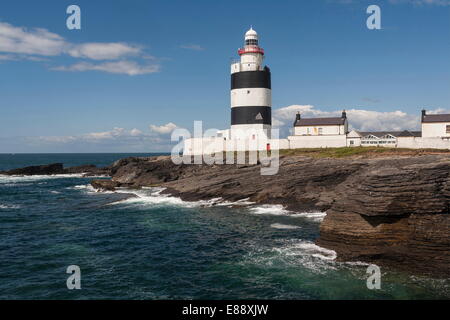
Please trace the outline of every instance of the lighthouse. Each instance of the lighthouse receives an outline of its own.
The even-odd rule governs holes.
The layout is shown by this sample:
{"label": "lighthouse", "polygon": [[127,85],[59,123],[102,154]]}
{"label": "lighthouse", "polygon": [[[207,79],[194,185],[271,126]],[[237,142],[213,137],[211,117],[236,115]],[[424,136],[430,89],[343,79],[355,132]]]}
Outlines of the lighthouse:
{"label": "lighthouse", "polygon": [[247,150],[255,149],[260,150],[270,147],[269,142],[271,131],[271,73],[269,68],[263,65],[264,57],[264,51],[259,45],[259,38],[256,31],[251,28],[245,34],[245,39],[244,46],[237,51],[241,59],[232,63],[231,70],[231,139],[236,140],[247,140],[249,144],[244,148]]}
{"label": "lighthouse", "polygon": [[[275,150],[280,148],[280,139],[272,139],[271,128],[272,123],[271,112],[271,73],[269,68],[263,64],[264,58],[264,51],[259,45],[259,38],[256,31],[251,28],[245,33],[243,48],[237,49],[240,59],[231,63],[231,90],[230,94],[231,104],[231,129],[218,130],[215,136],[202,137],[194,134],[194,138],[187,138],[184,140],[183,155],[209,155],[226,151],[252,151]],[[286,139],[284,147],[288,148]]]}

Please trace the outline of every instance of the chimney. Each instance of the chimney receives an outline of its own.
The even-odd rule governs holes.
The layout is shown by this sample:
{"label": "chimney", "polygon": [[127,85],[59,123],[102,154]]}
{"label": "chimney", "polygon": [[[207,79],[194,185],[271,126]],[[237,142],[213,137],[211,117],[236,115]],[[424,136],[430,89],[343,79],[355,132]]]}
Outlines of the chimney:
{"label": "chimney", "polygon": [[295,126],[297,122],[301,120],[301,116],[300,112],[297,112],[296,117],[294,122],[294,126]]}
{"label": "chimney", "polygon": [[426,111],[424,108],[422,111],[422,117],[421,115],[422,122],[423,122],[426,115]]}
{"label": "chimney", "polygon": [[346,117],[346,113],[345,108],[342,113],[342,118],[345,119],[346,119],[347,115]]}

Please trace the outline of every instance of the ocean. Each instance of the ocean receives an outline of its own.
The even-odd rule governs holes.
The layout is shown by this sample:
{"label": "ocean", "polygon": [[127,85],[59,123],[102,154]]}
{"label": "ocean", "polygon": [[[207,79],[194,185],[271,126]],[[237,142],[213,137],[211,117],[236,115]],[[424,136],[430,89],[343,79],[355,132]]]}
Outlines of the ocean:
{"label": "ocean", "polygon": [[[289,212],[278,205],[257,205],[246,202],[228,203],[217,201],[185,202],[177,198],[163,195],[158,187],[135,190],[120,189],[116,192],[96,192],[89,184],[93,178],[85,178],[79,175],[31,176],[0,176],[0,299],[450,299],[450,279],[436,279],[412,275],[381,267],[381,289],[368,289],[366,283],[370,274],[366,273],[368,265],[360,262],[345,263],[335,261],[336,252],[314,245],[324,213]],[[126,156],[147,156],[151,154],[0,154],[0,171],[32,165],[62,162],[66,166],[86,164],[106,165]],[[67,267],[71,265],[79,266],[81,274],[81,290],[68,290],[66,283],[68,276]]]}

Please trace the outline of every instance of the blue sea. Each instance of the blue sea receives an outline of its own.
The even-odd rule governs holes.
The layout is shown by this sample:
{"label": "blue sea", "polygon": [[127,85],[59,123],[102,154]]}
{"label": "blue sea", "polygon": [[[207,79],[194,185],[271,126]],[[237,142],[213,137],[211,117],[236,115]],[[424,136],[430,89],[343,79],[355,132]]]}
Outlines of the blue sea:
{"label": "blue sea", "polygon": [[[80,175],[57,175],[53,176],[0,176],[0,299],[450,299],[450,280],[415,276],[381,267],[381,289],[367,289],[367,264],[335,262],[335,252],[317,246],[313,243],[319,235],[319,225],[325,214],[320,212],[312,213],[288,212],[280,206],[255,205],[247,202],[230,203],[215,201],[185,202],[177,198],[159,194],[162,189],[152,188],[137,190],[120,189],[116,192],[96,192],[89,184],[93,178],[85,178]],[[61,162],[66,166],[86,164],[108,165],[114,161],[129,156],[147,156],[151,154],[0,154],[0,171],[31,165]],[[66,272],[69,265],[79,266],[81,273],[81,290],[69,290],[65,282],[70,275]]]}

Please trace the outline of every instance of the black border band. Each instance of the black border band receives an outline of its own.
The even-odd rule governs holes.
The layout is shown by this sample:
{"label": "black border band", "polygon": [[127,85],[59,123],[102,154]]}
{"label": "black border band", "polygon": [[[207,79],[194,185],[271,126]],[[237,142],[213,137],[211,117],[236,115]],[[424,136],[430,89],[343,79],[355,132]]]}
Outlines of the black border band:
{"label": "black border band", "polygon": [[[235,107],[231,108],[231,125],[250,124],[264,124],[271,125],[271,107],[265,106],[246,106],[244,107]],[[257,114],[261,114],[261,119],[256,119],[259,118]]]}
{"label": "black border band", "polygon": [[270,70],[266,69],[261,71],[246,71],[234,73],[231,76],[231,90],[235,89],[250,88],[264,88],[271,89],[271,75]]}

